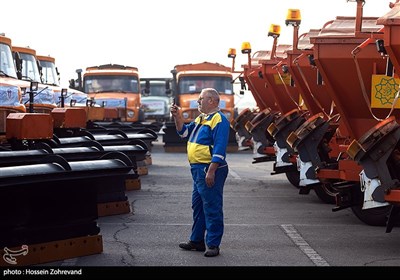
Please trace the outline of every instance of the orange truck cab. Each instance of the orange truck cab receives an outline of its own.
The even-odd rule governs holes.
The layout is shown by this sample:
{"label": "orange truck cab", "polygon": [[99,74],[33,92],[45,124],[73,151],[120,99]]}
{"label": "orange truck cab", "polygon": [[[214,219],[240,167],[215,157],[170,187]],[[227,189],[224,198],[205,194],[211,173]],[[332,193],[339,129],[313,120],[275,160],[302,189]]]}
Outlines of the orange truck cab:
{"label": "orange truck cab", "polygon": [[181,111],[184,121],[187,123],[195,119],[199,115],[197,99],[202,89],[210,87],[216,89],[220,94],[220,109],[226,116],[230,120],[234,118],[234,96],[232,80],[233,79],[230,67],[227,67],[218,63],[202,62],[204,63],[192,64],[188,64],[176,65],[171,72],[173,75],[173,85],[175,96],[175,103],[182,108]]}
{"label": "orange truck cab", "polygon": [[[195,64],[184,64],[176,65],[172,71],[172,89],[175,103],[181,108],[181,112],[184,122],[188,123],[192,121],[200,114],[198,110],[198,96],[203,88],[214,88],[220,93],[220,109],[230,121],[236,117],[235,110],[233,85],[232,81],[233,77],[230,67],[227,67],[218,63],[203,62]],[[166,122],[164,140],[166,151],[171,151],[176,150],[172,147],[186,147],[186,141],[182,140],[177,134],[173,122]],[[237,151],[238,148],[235,136],[235,132],[231,128],[228,146],[228,151]]]}
{"label": "orange truck cab", "polygon": [[41,77],[39,66],[40,66],[36,56],[36,51],[28,47],[22,47],[12,46],[12,50],[16,66],[17,75],[20,80],[24,81],[26,90],[28,89],[31,82],[38,82],[38,89],[34,94],[32,107],[30,104],[30,97],[27,91],[24,91],[22,95],[22,103],[33,108],[34,112],[39,113],[50,113],[52,109],[57,107],[55,100],[54,90],[47,85],[43,84]]}
{"label": "orange truck cab", "polygon": [[18,112],[26,112],[26,108],[21,102],[22,94],[20,82],[17,78],[17,74],[14,65],[12,53],[11,48],[11,39],[0,34],[0,133],[4,133],[6,128],[6,118],[9,113]]}
{"label": "orange truck cab", "polygon": [[138,68],[134,67],[115,64],[107,64],[97,66],[87,67],[85,73],[83,74],[83,78],[80,78],[80,71],[77,71],[79,88],[88,95],[88,98],[92,100],[94,103],[106,108],[115,109],[116,115],[108,116],[103,120],[117,120],[136,123],[137,122],[144,122],[144,113],[141,106],[140,82]]}
{"label": "orange truck cab", "polygon": [[44,84],[48,85],[54,91],[55,95],[55,101],[57,105],[61,107],[68,106],[85,106],[86,104],[87,96],[84,92],[69,88],[64,88],[63,99],[62,98],[62,87],[60,84],[60,74],[56,66],[54,57],[48,56],[37,55],[37,58],[40,64],[40,68],[42,80]]}

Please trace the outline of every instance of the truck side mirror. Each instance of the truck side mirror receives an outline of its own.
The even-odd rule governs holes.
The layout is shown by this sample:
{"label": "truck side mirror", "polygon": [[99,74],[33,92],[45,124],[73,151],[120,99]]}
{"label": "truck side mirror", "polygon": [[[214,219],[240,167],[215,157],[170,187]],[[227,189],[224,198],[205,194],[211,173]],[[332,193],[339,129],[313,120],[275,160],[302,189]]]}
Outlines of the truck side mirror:
{"label": "truck side mirror", "polygon": [[240,75],[239,79],[241,87],[241,90],[247,90],[246,85],[244,78],[245,77],[241,77]]}
{"label": "truck side mirror", "polygon": [[167,96],[171,96],[172,95],[172,91],[170,87],[170,82],[171,81],[167,80],[165,82],[165,91]]}
{"label": "truck side mirror", "polygon": [[14,58],[16,69],[17,77],[20,81],[22,78],[22,60],[19,52],[15,52],[14,54]]}
{"label": "truck side mirror", "polygon": [[75,80],[74,79],[70,79],[69,82],[69,87],[73,89],[75,89]]}
{"label": "truck side mirror", "polygon": [[145,88],[141,90],[141,94],[144,96],[148,96],[150,92],[151,91],[147,88]]}
{"label": "truck side mirror", "polygon": [[144,96],[148,96],[150,93],[150,81],[147,80],[145,83],[145,87],[142,91],[142,93]]}

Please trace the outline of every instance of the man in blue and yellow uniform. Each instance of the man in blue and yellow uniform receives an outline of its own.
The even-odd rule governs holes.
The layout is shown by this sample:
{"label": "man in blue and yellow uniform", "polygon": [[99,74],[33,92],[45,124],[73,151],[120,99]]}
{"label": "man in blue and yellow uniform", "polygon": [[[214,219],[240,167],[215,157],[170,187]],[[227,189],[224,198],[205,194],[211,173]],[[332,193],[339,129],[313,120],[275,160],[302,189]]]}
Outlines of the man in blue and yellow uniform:
{"label": "man in blue and yellow uniform", "polygon": [[230,123],[222,112],[219,111],[219,92],[212,88],[206,88],[201,91],[198,100],[198,108],[200,115],[192,122],[188,124],[184,124],[181,114],[179,114],[179,107],[174,104],[171,108],[171,113],[174,118],[177,131],[182,138],[188,138],[187,147],[187,153],[193,180],[192,205],[193,213],[193,220],[192,231],[188,242],[180,243],[179,247],[186,250],[205,251],[205,256],[210,257],[219,255],[221,242],[224,230],[223,209],[223,189],[228,173],[228,166],[226,160],[226,150],[228,142]]}

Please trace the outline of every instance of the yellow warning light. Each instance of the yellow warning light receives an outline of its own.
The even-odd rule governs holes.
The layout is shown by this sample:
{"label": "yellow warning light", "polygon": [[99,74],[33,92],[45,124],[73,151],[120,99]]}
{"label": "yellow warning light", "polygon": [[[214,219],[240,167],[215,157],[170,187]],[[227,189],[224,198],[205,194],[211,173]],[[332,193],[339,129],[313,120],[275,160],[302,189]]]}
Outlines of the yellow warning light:
{"label": "yellow warning light", "polygon": [[269,29],[268,36],[277,37],[281,36],[280,35],[281,29],[280,25],[272,24],[271,24]]}
{"label": "yellow warning light", "polygon": [[243,54],[247,54],[251,53],[251,46],[249,42],[243,42],[241,47],[241,51]]}
{"label": "yellow warning light", "polygon": [[229,58],[235,58],[236,56],[236,49],[234,48],[229,48],[228,55]]}
{"label": "yellow warning light", "polygon": [[285,20],[286,25],[290,25],[297,26],[301,23],[301,17],[300,10],[298,9],[289,9],[287,15],[286,22]]}

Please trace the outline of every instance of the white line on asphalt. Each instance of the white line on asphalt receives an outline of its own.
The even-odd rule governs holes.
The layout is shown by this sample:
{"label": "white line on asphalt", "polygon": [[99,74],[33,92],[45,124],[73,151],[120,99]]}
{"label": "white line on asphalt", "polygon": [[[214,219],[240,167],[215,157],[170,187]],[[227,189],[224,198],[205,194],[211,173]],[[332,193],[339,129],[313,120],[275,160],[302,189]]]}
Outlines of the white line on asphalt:
{"label": "white line on asphalt", "polygon": [[317,266],[329,266],[328,262],[321,257],[302,237],[297,231],[292,224],[284,224],[280,226],[284,231],[287,236],[293,241],[295,245],[299,247],[299,249]]}
{"label": "white line on asphalt", "polygon": [[234,178],[235,179],[241,179],[241,177],[234,171],[230,169],[229,171],[229,175],[230,173]]}

